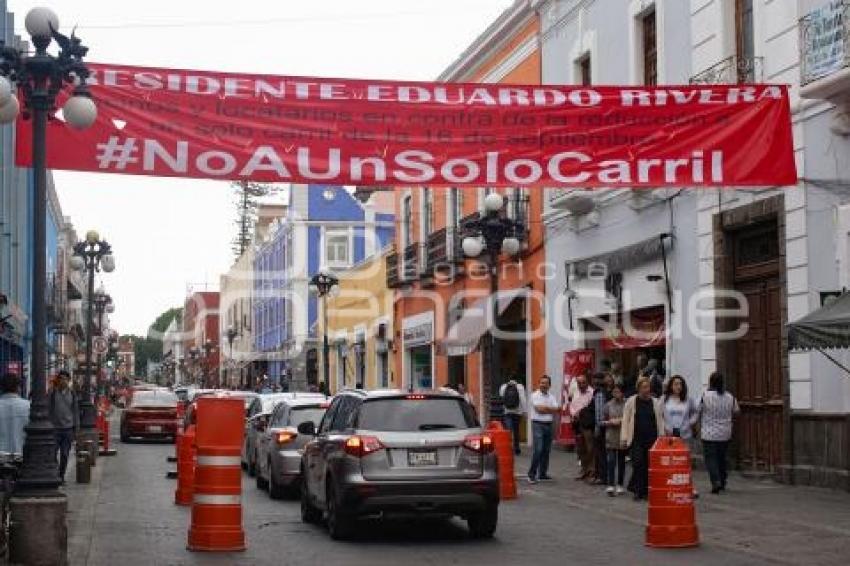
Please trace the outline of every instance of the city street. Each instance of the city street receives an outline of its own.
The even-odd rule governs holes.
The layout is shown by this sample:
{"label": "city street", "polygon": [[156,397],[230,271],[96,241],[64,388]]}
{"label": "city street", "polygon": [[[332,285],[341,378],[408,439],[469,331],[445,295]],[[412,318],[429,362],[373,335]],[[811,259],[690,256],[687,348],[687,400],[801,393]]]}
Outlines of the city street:
{"label": "city street", "polygon": [[[458,522],[397,523],[365,522],[354,542],[333,542],[322,528],[301,523],[297,501],[274,501],[255,487],[253,478],[244,473],[243,490],[244,520],[248,549],[243,554],[194,554],[185,549],[190,510],[173,504],[175,481],[164,478],[171,466],[165,458],[173,452],[173,445],[147,443],[119,444],[117,457],[99,459],[89,486],[68,482],[70,565],[291,564],[559,564],[578,562],[585,564],[617,564],[626,558],[628,564],[846,564],[845,544],[850,536],[850,495],[814,488],[791,488],[768,481],[761,482],[733,476],[728,494],[702,497],[697,505],[702,544],[698,549],[654,550],[643,546],[644,505],[628,497],[608,498],[599,487],[572,481],[576,467],[573,455],[556,450],[553,454],[554,483],[529,486],[520,480],[520,499],[503,503],[496,538],[490,541],[470,541],[464,523]],[[518,462],[518,471],[528,464],[524,455]],[[698,474],[698,482],[706,486],[705,475]]]}

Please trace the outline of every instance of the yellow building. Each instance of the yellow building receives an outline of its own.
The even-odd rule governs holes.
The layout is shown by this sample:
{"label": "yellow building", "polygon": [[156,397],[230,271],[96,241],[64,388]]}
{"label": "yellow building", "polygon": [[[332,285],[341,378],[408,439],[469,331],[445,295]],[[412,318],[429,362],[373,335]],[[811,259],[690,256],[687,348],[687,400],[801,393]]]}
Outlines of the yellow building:
{"label": "yellow building", "polygon": [[[323,336],[326,317],[329,342],[329,388],[332,393],[347,387],[363,386],[367,389],[398,386],[392,369],[393,330],[392,325],[393,291],[387,288],[385,262],[387,249],[346,270],[333,272],[339,278],[339,285],[324,299],[319,301],[318,336]],[[318,370],[322,380],[324,363],[323,348],[319,348]]]}

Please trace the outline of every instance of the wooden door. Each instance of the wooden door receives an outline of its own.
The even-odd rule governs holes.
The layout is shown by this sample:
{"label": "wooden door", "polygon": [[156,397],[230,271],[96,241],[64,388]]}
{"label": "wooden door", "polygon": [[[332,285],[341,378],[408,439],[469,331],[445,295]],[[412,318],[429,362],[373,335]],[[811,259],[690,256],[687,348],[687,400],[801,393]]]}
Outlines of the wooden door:
{"label": "wooden door", "polygon": [[735,343],[734,382],[733,392],[738,398],[742,413],[737,424],[738,455],[740,465],[745,468],[772,472],[781,461],[782,454],[784,405],[783,394],[784,376],[782,366],[782,287],[779,275],[778,236],[775,224],[765,228],[744,232],[736,236],[735,255],[735,288],[745,297],[748,304],[747,333]]}

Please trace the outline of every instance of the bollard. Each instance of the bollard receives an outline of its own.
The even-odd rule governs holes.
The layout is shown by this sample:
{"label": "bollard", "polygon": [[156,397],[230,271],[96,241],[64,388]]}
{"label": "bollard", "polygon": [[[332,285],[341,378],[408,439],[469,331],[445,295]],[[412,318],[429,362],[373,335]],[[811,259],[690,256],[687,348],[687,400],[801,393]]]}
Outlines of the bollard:
{"label": "bollard", "polygon": [[83,451],[87,453],[89,461],[91,467],[96,467],[96,457],[95,453],[98,449],[95,440],[91,439],[83,441]]}
{"label": "bollard", "polygon": [[504,428],[501,422],[497,421],[491,421],[488,426],[486,432],[492,439],[498,463],[500,500],[517,499],[517,488],[514,467],[514,456],[511,432]]}
{"label": "bollard", "polygon": [[180,505],[191,505],[193,494],[194,471],[195,465],[195,451],[194,447],[195,441],[195,425],[189,425],[182,436],[179,444],[178,465],[178,486],[175,492],[175,504]]}
{"label": "bollard", "polygon": [[[177,462],[179,457],[179,446],[180,438],[183,433],[183,423],[185,412],[182,402],[177,404],[177,420],[175,430],[175,437],[174,441],[175,447],[175,454],[172,456],[167,456],[167,462],[172,463]],[[177,477],[177,472],[174,472],[173,477]],[[172,477],[170,471],[168,477]]]}
{"label": "bollard", "polygon": [[89,455],[86,450],[77,451],[76,458],[76,482],[82,484],[87,484],[91,482],[91,467],[89,461],[90,460]]}
{"label": "bollard", "polygon": [[645,544],[650,547],[673,548],[697,546],[699,542],[699,537],[695,514],[690,451],[682,439],[677,437],[660,437],[650,450],[648,519]]}
{"label": "bollard", "polygon": [[104,417],[102,427],[103,425],[103,432],[102,439],[103,437],[102,447],[98,455],[105,456],[112,456],[117,455],[117,450],[113,448],[110,448],[110,424],[108,418]]}
{"label": "bollard", "polygon": [[188,533],[188,549],[194,551],[240,551],[246,549],[242,518],[241,493],[242,476],[240,462],[240,455],[244,431],[244,402],[238,398],[218,397],[201,397],[197,403],[197,425],[195,441],[197,449],[191,519],[191,526]]}

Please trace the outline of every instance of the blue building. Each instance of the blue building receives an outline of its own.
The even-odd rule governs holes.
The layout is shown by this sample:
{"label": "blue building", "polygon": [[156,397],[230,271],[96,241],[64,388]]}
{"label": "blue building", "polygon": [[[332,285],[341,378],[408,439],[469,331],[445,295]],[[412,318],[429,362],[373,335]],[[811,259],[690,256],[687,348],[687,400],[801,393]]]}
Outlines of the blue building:
{"label": "blue building", "polygon": [[394,240],[394,215],[388,210],[383,210],[372,198],[363,203],[344,187],[324,185],[292,185],[285,214],[270,231],[266,241],[260,243],[255,256],[254,293],[255,349],[265,361],[265,374],[276,383],[283,376],[290,376],[294,382],[302,385],[317,383],[316,356],[317,339],[315,332],[317,312],[317,297],[309,289],[310,278],[321,269],[335,270],[348,268],[378,252]]}

